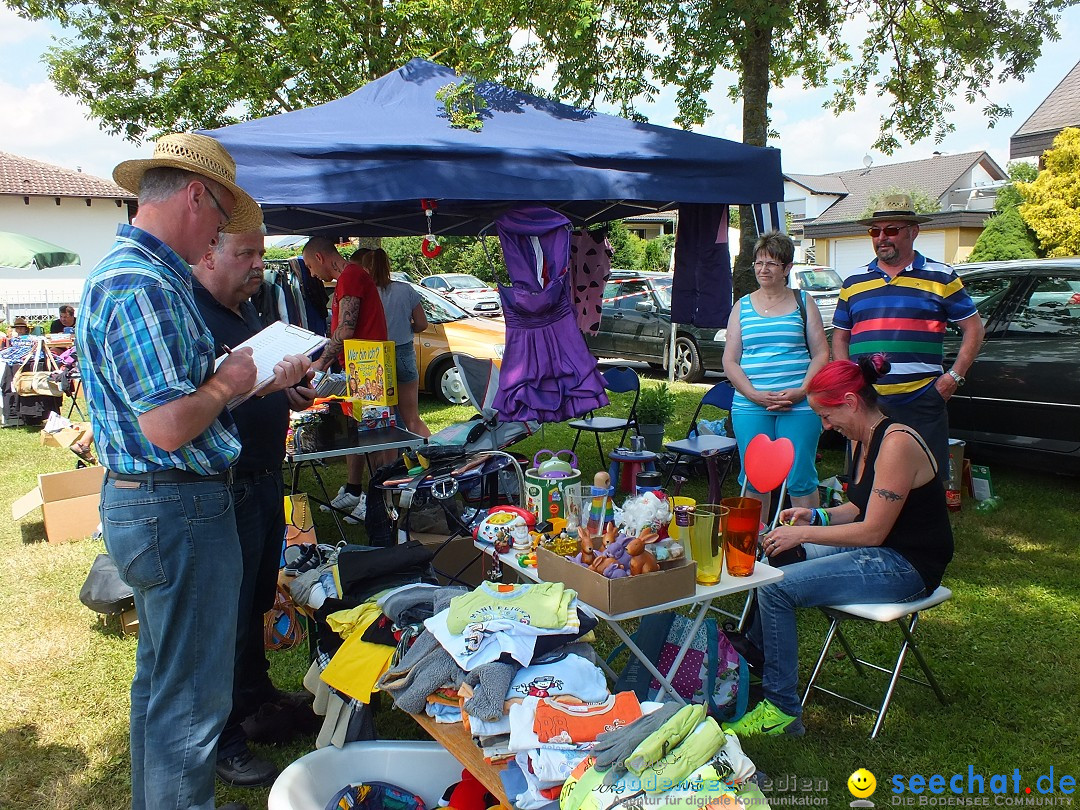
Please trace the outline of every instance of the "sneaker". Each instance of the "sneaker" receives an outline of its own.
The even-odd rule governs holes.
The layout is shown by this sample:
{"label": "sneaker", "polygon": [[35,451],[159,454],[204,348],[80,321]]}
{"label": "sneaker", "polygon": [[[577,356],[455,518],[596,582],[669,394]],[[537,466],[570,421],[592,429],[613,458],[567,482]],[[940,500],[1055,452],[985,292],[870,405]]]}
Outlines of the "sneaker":
{"label": "sneaker", "polygon": [[768,735],[777,735],[786,734],[794,736],[801,736],[806,732],[800,717],[785,714],[769,701],[764,699],[737,721],[722,724],[722,729],[726,732],[734,733],[741,738],[757,734]]}
{"label": "sneaker", "polygon": [[359,498],[355,506],[349,515],[344,518],[345,522],[351,524],[356,524],[363,523],[366,517],[367,505],[366,507],[367,499],[366,494],[362,494]]}
{"label": "sneaker", "polygon": [[278,770],[275,765],[267,760],[254,756],[250,751],[246,750],[236,756],[220,759],[216,763],[216,774],[219,780],[228,785],[242,787],[256,787],[272,785],[278,774]]}
{"label": "sneaker", "polygon": [[320,510],[326,512],[330,512],[332,507],[340,511],[347,512],[352,512],[366,496],[362,494],[358,496],[347,492],[345,486],[339,488],[338,494],[331,501],[330,507],[324,504],[320,504]]}

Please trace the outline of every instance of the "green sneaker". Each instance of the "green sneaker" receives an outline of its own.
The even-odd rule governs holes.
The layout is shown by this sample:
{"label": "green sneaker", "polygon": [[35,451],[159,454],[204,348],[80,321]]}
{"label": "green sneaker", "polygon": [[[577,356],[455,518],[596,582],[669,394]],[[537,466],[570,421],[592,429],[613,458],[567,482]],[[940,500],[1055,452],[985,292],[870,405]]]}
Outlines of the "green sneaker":
{"label": "green sneaker", "polygon": [[778,735],[785,734],[795,736],[801,736],[805,733],[805,729],[800,718],[785,714],[767,699],[763,699],[757,705],[738,720],[730,723],[722,723],[722,729],[726,732],[731,732],[741,738],[757,734],[772,735]]}

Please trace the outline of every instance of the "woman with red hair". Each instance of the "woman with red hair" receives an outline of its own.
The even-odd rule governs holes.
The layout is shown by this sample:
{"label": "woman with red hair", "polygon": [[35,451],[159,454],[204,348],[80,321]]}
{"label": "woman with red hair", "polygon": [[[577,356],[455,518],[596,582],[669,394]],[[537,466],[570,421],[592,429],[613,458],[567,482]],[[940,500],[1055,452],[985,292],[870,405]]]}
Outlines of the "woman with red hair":
{"label": "woman with red hair", "polygon": [[807,559],[785,566],[783,580],[758,590],[758,615],[750,635],[764,652],[763,690],[765,698],[740,720],[724,727],[738,734],[803,734],[798,690],[798,643],[794,608],[834,604],[902,602],[921,598],[936,590],[954,550],[944,491],[933,456],[917,433],[885,416],[878,407],[874,382],[890,370],[884,355],[862,356],[858,362],[834,361],[825,366],[810,382],[807,399],[825,428],[835,428],[854,444],[847,503],[827,509],[792,508],[781,512],[781,524],[764,538],[764,552],[770,557],[801,546]]}

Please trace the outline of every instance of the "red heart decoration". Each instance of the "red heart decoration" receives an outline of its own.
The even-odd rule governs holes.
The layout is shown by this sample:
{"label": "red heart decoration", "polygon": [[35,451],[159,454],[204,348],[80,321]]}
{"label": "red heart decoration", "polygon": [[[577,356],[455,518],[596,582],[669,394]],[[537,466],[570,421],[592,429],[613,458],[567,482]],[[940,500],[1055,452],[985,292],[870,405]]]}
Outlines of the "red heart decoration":
{"label": "red heart decoration", "polygon": [[783,437],[773,440],[765,434],[758,434],[747,445],[743,462],[746,475],[751,487],[759,493],[768,493],[780,486],[787,478],[794,461],[794,447],[791,440]]}

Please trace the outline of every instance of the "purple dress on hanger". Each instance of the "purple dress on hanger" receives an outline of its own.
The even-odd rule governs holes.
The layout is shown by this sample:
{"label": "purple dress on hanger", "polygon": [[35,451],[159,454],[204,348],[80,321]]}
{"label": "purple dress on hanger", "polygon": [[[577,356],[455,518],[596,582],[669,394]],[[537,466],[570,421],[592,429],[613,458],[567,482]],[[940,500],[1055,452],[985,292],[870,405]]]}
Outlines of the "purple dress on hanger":
{"label": "purple dress on hanger", "polygon": [[601,375],[578,327],[571,301],[569,257],[570,223],[565,217],[544,207],[522,207],[497,217],[495,222],[511,283],[510,287],[499,286],[506,327],[506,342],[500,370],[499,387],[494,403],[501,421],[524,421],[555,422],[577,417],[608,403]]}

